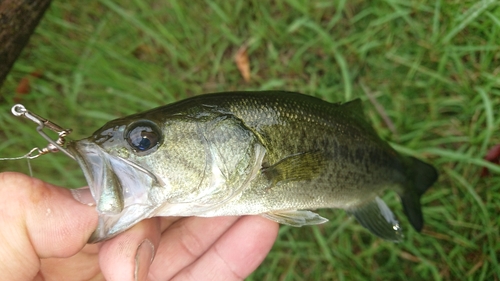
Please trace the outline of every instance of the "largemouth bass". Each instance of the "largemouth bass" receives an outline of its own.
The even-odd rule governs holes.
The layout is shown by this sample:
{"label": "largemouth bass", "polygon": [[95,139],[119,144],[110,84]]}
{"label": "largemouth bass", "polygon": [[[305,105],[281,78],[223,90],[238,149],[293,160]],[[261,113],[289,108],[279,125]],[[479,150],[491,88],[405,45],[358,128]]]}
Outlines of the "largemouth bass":
{"label": "largemouth bass", "polygon": [[310,210],[321,208],[341,208],[354,216],[364,227],[383,239],[398,241],[402,239],[402,230],[390,209],[377,195],[387,189],[394,190],[401,198],[404,211],[413,227],[419,232],[424,225],[419,197],[437,180],[438,174],[434,167],[412,157],[400,155],[379,137],[363,116],[362,105],[359,99],[343,104],[332,104],[314,97],[290,92],[236,92],[201,95],[147,111],[111,121],[95,132],[91,137],[69,143],[67,149],[76,159],[83,170],[99,212],[99,224],[90,241],[98,242],[112,237],[129,228],[141,220],[155,216],[199,216],[204,217],[223,216],[260,215],[280,223],[295,226],[320,224],[328,220]]}

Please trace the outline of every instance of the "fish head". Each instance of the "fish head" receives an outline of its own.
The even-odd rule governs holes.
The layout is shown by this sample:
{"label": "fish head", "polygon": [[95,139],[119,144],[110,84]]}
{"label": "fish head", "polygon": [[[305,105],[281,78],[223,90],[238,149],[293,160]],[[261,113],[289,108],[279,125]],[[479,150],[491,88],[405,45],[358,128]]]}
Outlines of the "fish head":
{"label": "fish head", "polygon": [[143,118],[135,118],[138,120],[120,119],[109,122],[88,138],[77,141],[70,142],[67,148],[75,157],[83,171],[96,205],[99,216],[99,224],[89,242],[97,242],[111,237],[128,228],[141,220],[149,217],[157,205],[149,196],[151,188],[161,187],[164,193],[171,194],[168,179],[160,176],[154,166],[157,161],[155,155],[162,145],[163,137],[162,131],[155,121]]}

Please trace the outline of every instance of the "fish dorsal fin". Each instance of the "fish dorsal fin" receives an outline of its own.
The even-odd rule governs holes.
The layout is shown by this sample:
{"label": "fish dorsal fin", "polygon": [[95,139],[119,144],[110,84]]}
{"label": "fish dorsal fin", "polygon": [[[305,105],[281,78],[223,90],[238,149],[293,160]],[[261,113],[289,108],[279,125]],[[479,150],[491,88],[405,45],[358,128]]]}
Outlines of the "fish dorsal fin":
{"label": "fish dorsal fin", "polygon": [[358,221],[362,225],[376,235],[384,239],[391,241],[398,242],[402,240],[403,236],[401,228],[393,213],[382,199],[376,197],[375,199],[367,203],[348,209],[347,212],[353,215]]}
{"label": "fish dorsal fin", "polygon": [[284,182],[306,180],[310,180],[319,176],[326,164],[326,160],[323,154],[316,152],[306,152],[303,153],[287,156],[276,163],[268,167],[263,167],[261,171],[272,183],[273,186],[280,182]]}
{"label": "fish dorsal fin", "polygon": [[345,103],[340,106],[341,109],[349,115],[362,120],[366,120],[366,116],[365,116],[361,99],[358,98],[351,101]]}
{"label": "fish dorsal fin", "polygon": [[290,210],[288,211],[281,211],[265,213],[260,215],[266,218],[279,223],[289,225],[296,227],[300,227],[306,225],[313,225],[320,224],[324,223],[328,221],[328,219],[322,217],[316,213],[311,211],[303,210]]}
{"label": "fish dorsal fin", "polygon": [[354,112],[363,112],[363,108],[361,99],[360,98],[356,98],[356,99],[349,101],[341,105],[343,109],[350,110],[351,110]]}
{"label": "fish dorsal fin", "polygon": [[373,137],[373,138],[378,140],[379,138],[377,133],[367,121],[369,119],[365,116],[361,99],[358,98],[351,101],[345,103],[340,106],[340,111],[344,113],[345,115],[350,117],[354,121],[353,125],[356,124],[362,130]]}

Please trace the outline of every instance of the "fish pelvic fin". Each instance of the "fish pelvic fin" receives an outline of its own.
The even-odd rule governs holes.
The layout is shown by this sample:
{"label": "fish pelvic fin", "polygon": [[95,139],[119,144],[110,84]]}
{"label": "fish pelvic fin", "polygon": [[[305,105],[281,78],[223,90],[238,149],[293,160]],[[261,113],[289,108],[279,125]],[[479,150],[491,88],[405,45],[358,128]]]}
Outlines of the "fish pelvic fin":
{"label": "fish pelvic fin", "polygon": [[313,225],[320,224],[324,223],[328,221],[328,219],[322,217],[316,213],[311,211],[303,210],[290,210],[288,211],[280,211],[265,213],[260,215],[266,218],[279,223],[289,225],[296,227],[300,227],[306,225]]}
{"label": "fish pelvic fin", "polygon": [[403,237],[402,230],[394,215],[384,201],[378,197],[377,197],[371,201],[359,205],[346,210],[349,214],[353,215],[361,225],[377,236],[386,240],[396,242],[400,242]]}
{"label": "fish pelvic fin", "polygon": [[414,229],[420,232],[423,227],[424,221],[421,208],[420,199],[423,194],[434,184],[438,178],[438,172],[433,166],[413,157],[408,157],[407,168],[408,180],[405,187],[400,195],[404,212]]}

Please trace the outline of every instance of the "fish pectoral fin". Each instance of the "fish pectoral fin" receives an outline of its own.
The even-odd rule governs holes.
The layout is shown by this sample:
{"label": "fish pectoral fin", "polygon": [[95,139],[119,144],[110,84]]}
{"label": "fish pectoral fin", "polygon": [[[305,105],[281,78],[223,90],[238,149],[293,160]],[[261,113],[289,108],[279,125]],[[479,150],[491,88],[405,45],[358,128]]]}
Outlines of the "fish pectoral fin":
{"label": "fish pectoral fin", "polygon": [[328,221],[328,219],[322,217],[316,213],[311,211],[303,210],[292,210],[290,211],[282,211],[265,213],[260,215],[266,218],[279,223],[289,225],[296,227],[300,227],[306,225],[313,225],[320,224],[324,223]]}
{"label": "fish pectoral fin", "polygon": [[323,154],[315,151],[311,151],[288,156],[280,160],[276,163],[270,166],[261,168],[261,172],[272,182],[273,186],[279,182],[285,181],[286,182],[291,181],[310,180],[320,175],[324,168],[327,162]]}
{"label": "fish pectoral fin", "polygon": [[401,241],[403,237],[402,230],[394,215],[384,201],[377,196],[375,199],[369,202],[347,210],[348,213],[353,215],[357,219],[360,224],[369,230],[374,234],[384,239],[395,242]]}

